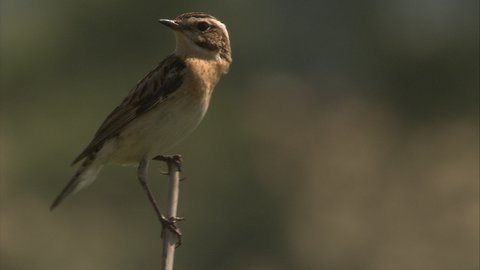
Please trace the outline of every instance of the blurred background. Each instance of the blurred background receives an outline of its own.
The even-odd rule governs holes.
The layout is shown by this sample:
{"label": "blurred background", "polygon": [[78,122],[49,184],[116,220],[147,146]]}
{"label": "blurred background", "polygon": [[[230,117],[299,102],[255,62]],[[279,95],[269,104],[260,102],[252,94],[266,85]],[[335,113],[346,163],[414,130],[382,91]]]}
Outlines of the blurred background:
{"label": "blurred background", "polygon": [[[477,0],[297,1],[184,1],[2,0],[0,23],[1,124],[0,143],[1,163],[0,256],[1,270],[40,269],[159,269],[161,250],[160,227],[131,167],[106,167],[92,186],[69,198],[57,210],[49,212],[50,203],[75,172],[69,163],[87,144],[102,121],[143,75],[174,49],[173,33],[156,22],[158,18],[172,18],[185,11],[205,11],[222,20],[229,27],[234,61],[229,74],[218,84],[207,118],[194,133],[170,152],[183,154],[185,160],[179,214],[187,219],[180,225],[185,236],[183,246],[177,250],[175,269],[287,270],[346,269],[398,270],[409,269],[479,269],[479,25]],[[159,163],[151,167],[151,182],[162,204],[166,203],[164,165]]]}

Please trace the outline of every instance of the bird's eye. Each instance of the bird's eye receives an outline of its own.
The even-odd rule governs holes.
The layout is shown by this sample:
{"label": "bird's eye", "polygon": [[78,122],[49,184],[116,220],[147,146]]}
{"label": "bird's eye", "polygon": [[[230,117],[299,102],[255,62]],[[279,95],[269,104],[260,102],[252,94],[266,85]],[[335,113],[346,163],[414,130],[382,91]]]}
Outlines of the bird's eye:
{"label": "bird's eye", "polygon": [[211,28],[211,25],[206,22],[199,22],[197,25],[197,29],[203,32],[204,31],[205,31]]}

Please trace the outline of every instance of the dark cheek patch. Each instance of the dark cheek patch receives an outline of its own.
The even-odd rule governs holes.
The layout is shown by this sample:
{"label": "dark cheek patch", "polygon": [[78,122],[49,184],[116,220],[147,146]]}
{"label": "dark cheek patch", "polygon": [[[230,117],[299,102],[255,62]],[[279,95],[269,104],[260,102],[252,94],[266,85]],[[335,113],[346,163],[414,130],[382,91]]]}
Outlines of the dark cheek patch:
{"label": "dark cheek patch", "polygon": [[196,44],[201,47],[211,51],[214,51],[218,49],[212,44],[204,41],[203,41],[197,41]]}
{"label": "dark cheek patch", "polygon": [[201,47],[211,51],[214,51],[219,49],[216,41],[218,37],[217,37],[216,33],[210,33],[196,41],[196,44]]}

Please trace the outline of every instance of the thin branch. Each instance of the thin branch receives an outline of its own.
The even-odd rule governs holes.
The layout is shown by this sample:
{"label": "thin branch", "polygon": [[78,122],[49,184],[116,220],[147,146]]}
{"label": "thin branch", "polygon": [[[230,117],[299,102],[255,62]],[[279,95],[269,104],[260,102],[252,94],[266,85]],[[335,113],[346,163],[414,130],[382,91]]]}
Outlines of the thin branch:
{"label": "thin branch", "polygon": [[[168,189],[168,194],[167,217],[173,222],[177,222],[177,211],[179,195],[180,172],[181,156],[173,156],[170,158],[164,159],[168,167],[169,182]],[[175,250],[178,244],[180,244],[180,238],[175,233],[168,229],[165,229],[164,234],[163,251],[162,270],[173,270],[174,258],[175,254]]]}

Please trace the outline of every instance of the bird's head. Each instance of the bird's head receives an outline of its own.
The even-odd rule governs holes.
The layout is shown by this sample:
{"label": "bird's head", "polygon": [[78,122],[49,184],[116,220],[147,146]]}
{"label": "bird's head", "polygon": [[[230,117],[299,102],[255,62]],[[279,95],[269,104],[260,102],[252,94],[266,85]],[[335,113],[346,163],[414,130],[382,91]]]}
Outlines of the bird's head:
{"label": "bird's head", "polygon": [[226,62],[230,64],[232,60],[231,55],[231,50],[228,32],[224,24],[214,17],[208,14],[200,12],[192,12],[182,14],[172,20],[168,19],[160,19],[159,22],[169,27],[174,31],[176,38],[176,54],[187,56],[193,56],[210,59],[215,59]]}

